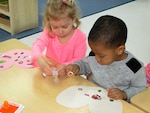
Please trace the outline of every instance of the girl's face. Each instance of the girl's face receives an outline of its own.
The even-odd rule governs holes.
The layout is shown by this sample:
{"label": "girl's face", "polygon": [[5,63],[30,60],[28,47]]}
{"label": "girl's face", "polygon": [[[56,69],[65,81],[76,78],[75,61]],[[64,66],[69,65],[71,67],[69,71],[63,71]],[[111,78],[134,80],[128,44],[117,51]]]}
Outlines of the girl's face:
{"label": "girl's face", "polygon": [[121,60],[121,57],[123,56],[121,56],[124,50],[124,46],[121,46],[117,48],[108,48],[104,45],[100,43],[94,42],[96,43],[94,43],[90,41],[89,40],[89,45],[92,51],[95,53],[95,57],[98,63],[102,65],[108,65],[114,62],[115,61]]}
{"label": "girl's face", "polygon": [[50,19],[50,23],[52,31],[56,34],[54,35],[56,35],[60,38],[64,38],[71,35],[73,31],[74,27],[73,26],[73,22],[74,22],[71,18],[67,17],[62,19],[56,20]]}

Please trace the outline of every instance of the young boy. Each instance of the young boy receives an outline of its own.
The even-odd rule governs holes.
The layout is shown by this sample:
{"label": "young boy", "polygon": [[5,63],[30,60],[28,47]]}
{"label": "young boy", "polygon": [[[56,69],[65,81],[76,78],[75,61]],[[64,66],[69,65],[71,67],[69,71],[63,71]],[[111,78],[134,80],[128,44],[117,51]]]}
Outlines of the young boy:
{"label": "young boy", "polygon": [[123,99],[129,101],[132,96],[143,90],[147,88],[145,69],[143,65],[143,63],[138,60],[129,52],[125,50],[125,45],[127,38],[127,28],[125,23],[120,19],[116,17],[108,15],[106,15],[101,17],[96,21],[89,34],[88,41],[90,47],[92,51],[92,56],[89,56],[85,58],[67,66],[66,70],[72,71],[75,75],[79,74],[83,74],[88,75],[91,73],[93,74],[89,77],[89,80],[101,87],[107,89],[109,97],[115,99]]}

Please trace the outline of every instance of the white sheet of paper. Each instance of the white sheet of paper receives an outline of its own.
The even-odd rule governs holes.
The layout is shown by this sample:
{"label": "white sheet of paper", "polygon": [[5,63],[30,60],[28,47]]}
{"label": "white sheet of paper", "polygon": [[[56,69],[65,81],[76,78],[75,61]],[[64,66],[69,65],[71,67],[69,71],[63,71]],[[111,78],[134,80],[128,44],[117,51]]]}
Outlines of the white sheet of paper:
{"label": "white sheet of paper", "polygon": [[[66,107],[73,108],[78,108],[87,105],[89,106],[90,113],[122,113],[122,104],[120,100],[116,100],[110,101],[110,99],[111,98],[107,97],[107,91],[104,89],[99,87],[83,86],[72,86],[63,91],[56,97],[56,101],[60,104]],[[93,99],[92,97],[93,95],[97,95],[101,98],[99,99]]]}
{"label": "white sheet of paper", "polygon": [[107,99],[101,99],[103,100],[98,101],[100,100],[91,100],[89,103],[89,107],[90,113],[122,113],[122,105],[121,101],[118,100],[110,101]]}
{"label": "white sheet of paper", "polygon": [[[70,87],[63,91],[56,97],[56,101],[60,104],[66,107],[73,108],[78,108],[84,106],[88,104],[88,100],[86,96],[84,96],[84,92],[85,94],[86,92],[87,87],[83,86],[72,86],[74,87]],[[80,90],[83,89],[85,90]]]}

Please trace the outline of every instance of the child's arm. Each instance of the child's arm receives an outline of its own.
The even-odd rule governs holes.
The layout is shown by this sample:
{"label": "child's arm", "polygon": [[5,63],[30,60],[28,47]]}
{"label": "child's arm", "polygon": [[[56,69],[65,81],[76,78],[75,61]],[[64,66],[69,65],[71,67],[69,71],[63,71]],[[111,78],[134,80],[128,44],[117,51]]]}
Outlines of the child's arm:
{"label": "child's arm", "polygon": [[38,37],[36,41],[32,44],[32,62],[34,66],[38,66],[37,61],[37,59],[43,56],[43,52],[45,48],[46,47],[47,47],[49,41],[47,35],[46,36],[46,31],[44,30],[40,36],[41,37]]}
{"label": "child's arm", "polygon": [[134,76],[128,88],[123,90],[125,91],[123,92],[126,92],[128,98],[127,98],[129,102],[130,100],[130,98],[141,91],[147,88],[146,78],[145,69],[146,68],[142,67],[134,74]]}
{"label": "child's arm", "polygon": [[82,59],[77,61],[72,64],[67,65],[66,70],[66,72],[70,72],[69,71],[73,72],[73,74],[78,75],[82,75],[83,74],[87,76],[87,75],[91,73],[91,70],[88,63],[88,57],[86,57]]}

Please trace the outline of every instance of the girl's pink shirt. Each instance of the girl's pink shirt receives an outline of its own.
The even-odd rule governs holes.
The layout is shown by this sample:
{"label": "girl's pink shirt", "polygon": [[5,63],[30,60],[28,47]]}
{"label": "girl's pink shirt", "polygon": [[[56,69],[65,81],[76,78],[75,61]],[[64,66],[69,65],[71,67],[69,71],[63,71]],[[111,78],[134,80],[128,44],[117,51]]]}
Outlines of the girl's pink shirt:
{"label": "girl's pink shirt", "polygon": [[38,39],[33,43],[32,50],[32,61],[34,66],[38,66],[37,62],[36,64],[36,59],[44,55],[42,54],[45,48],[46,48],[46,55],[47,57],[52,59],[56,61],[61,64],[69,64],[74,62],[75,61],[79,60],[84,57],[85,57],[87,47],[86,44],[86,35],[78,29],[75,29],[73,34],[69,41],[64,44],[61,44],[56,35],[54,38],[50,38],[48,34],[48,30],[46,29],[44,29],[42,33]]}

